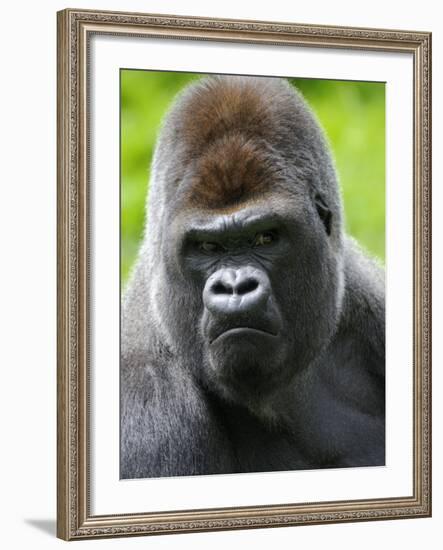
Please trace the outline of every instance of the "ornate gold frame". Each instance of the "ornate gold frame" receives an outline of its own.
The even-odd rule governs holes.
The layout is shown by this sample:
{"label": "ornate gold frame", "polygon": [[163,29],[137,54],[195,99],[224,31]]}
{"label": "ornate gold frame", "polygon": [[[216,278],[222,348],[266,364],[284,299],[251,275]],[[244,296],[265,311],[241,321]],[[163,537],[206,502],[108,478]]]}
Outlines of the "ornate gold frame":
{"label": "ornate gold frame", "polygon": [[[58,474],[57,535],[65,540],[100,537],[189,532],[385,519],[424,517],[431,515],[431,237],[431,33],[213,19],[68,9],[58,13],[58,166],[57,170],[58,190]],[[131,515],[92,516],[89,509],[88,474],[88,200],[87,53],[89,37],[95,33],[117,34],[188,39],[313,46],[412,53],[414,61],[414,216],[414,427],[413,496],[401,498],[215,509],[178,512],[139,513]]]}

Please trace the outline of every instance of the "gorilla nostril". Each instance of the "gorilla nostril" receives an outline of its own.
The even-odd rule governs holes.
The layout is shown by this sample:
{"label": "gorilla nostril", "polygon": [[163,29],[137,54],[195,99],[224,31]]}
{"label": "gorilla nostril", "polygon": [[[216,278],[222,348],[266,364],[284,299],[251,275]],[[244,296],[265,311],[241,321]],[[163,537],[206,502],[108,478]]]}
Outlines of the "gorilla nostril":
{"label": "gorilla nostril", "polygon": [[256,289],[258,288],[259,284],[257,280],[251,278],[241,282],[237,287],[237,294],[239,295],[243,295],[252,292]]}
{"label": "gorilla nostril", "polygon": [[233,290],[231,286],[224,284],[221,282],[217,282],[212,288],[212,292],[215,294],[233,294]]}

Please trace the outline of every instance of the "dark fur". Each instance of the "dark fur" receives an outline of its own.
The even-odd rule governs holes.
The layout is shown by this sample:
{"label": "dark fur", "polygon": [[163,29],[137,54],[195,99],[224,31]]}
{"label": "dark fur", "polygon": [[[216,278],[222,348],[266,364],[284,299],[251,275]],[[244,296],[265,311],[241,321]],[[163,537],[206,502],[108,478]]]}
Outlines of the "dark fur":
{"label": "dark fur", "polygon": [[[185,90],[168,115],[157,144],[149,193],[146,235],[124,299],[122,321],[122,397],[121,478],[376,465],[384,464],[385,441],[384,412],[384,274],[377,265],[365,257],[343,232],[342,209],[334,168],[324,136],[304,100],[284,80],[245,77],[216,77],[205,79]],[[244,264],[261,272],[272,289],[267,306],[251,322],[271,321],[279,328],[277,337],[264,344],[259,340],[229,340],[227,345],[209,343],[210,328],[232,322],[220,317],[214,321],[201,295],[209,277],[224,269],[237,269]],[[251,213],[285,220],[283,238],[266,252],[244,248],[245,219]],[[198,255],[187,241],[202,229],[223,232],[224,254],[220,261]]]}

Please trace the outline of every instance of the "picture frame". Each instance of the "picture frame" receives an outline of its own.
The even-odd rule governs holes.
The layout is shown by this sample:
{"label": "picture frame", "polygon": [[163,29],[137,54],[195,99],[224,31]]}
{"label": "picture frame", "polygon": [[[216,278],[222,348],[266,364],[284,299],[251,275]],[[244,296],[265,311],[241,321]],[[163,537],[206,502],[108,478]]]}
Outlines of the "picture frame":
{"label": "picture frame", "polygon": [[[431,510],[431,34],[426,32],[319,26],[270,22],[228,20],[146,14],[67,9],[57,13],[58,47],[57,129],[58,133],[57,176],[58,332],[57,363],[57,536],[65,540],[137,535],[145,535],[390,519],[430,517]],[[285,501],[270,502],[265,495],[250,505],[186,506],[186,500],[167,509],[160,504],[151,510],[96,512],[92,504],[96,500],[93,484],[103,463],[91,454],[91,447],[100,445],[103,439],[97,440],[98,411],[95,405],[97,381],[94,377],[97,320],[106,308],[96,300],[93,271],[101,256],[95,237],[97,226],[94,222],[99,206],[92,183],[97,167],[90,154],[97,148],[93,133],[96,123],[91,96],[98,73],[99,64],[92,48],[94,37],[102,37],[107,44],[121,37],[138,47],[146,40],[160,48],[171,40],[180,44],[200,44],[228,49],[231,45],[273,48],[280,52],[312,50],[319,57],[330,51],[364,55],[377,54],[380,60],[394,54],[403,55],[413,77],[409,83],[413,120],[410,150],[402,151],[412,167],[409,204],[411,232],[403,237],[402,246],[409,250],[412,292],[403,298],[411,305],[411,346],[408,352],[412,368],[407,372],[411,391],[410,407],[411,417],[409,436],[412,443],[409,477],[411,490],[405,495],[309,500],[299,500],[295,493]],[[185,493],[199,482],[195,479],[187,479]],[[108,191],[118,195],[118,186]]]}

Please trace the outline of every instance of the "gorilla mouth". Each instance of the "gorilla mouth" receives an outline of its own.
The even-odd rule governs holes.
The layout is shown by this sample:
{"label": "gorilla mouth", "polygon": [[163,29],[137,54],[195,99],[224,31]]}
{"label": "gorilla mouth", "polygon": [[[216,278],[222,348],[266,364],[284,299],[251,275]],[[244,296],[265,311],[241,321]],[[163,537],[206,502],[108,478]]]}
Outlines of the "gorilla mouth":
{"label": "gorilla mouth", "polygon": [[210,345],[214,343],[219,339],[225,336],[259,336],[276,337],[278,333],[274,333],[268,330],[256,328],[245,326],[236,327],[230,328],[221,332],[210,341]]}

